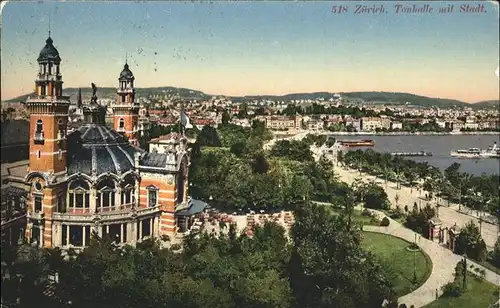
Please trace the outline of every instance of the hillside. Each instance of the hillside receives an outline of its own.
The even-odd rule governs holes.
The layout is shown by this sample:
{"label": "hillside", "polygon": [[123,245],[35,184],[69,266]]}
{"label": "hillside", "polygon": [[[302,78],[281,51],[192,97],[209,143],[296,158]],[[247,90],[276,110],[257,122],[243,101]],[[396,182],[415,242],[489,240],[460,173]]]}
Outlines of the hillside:
{"label": "hillside", "polygon": [[[480,102],[475,104],[469,104],[458,100],[438,98],[432,98],[408,93],[390,92],[341,92],[342,97],[350,101],[369,102],[383,102],[393,104],[403,104],[408,103],[412,105],[427,107],[435,106],[444,108],[453,107],[457,107],[472,106],[477,108],[493,106],[499,102],[497,101]],[[137,97],[147,97],[157,95],[164,97],[165,95],[177,97],[183,99],[204,100],[209,99],[215,95],[204,93],[200,91],[185,88],[167,87],[157,87],[153,88],[136,88]],[[328,92],[315,92],[311,93],[294,93],[283,95],[265,95],[243,96],[226,96],[234,101],[265,100],[281,101],[300,100],[313,100],[321,98],[327,100],[334,97],[336,93]],[[98,97],[102,99],[111,99],[115,98],[117,88],[109,87],[98,88]],[[76,100],[78,88],[66,88],[64,91],[65,95],[69,95],[72,101]],[[82,88],[82,95],[84,100],[88,100],[91,95],[91,87],[86,88]],[[21,102],[26,100],[27,96],[33,94],[28,94],[6,101],[7,102]]]}
{"label": "hillside", "polygon": [[412,105],[427,107],[435,106],[438,107],[463,107],[469,105],[465,102],[451,99],[436,98],[432,98],[408,93],[392,92],[351,92],[347,93],[342,93],[343,96],[350,99],[360,99],[366,101],[377,101],[395,103],[403,104],[408,102]]}
{"label": "hillside", "polygon": [[[136,88],[136,96],[141,97],[141,96],[158,95],[162,96],[166,95],[173,96],[178,96],[183,99],[196,99],[198,100],[209,99],[213,96],[204,93],[200,91],[183,88],[169,87],[156,87],[154,88]],[[99,99],[114,99],[116,96],[116,88],[112,87],[102,87],[101,89],[98,85],[97,95]],[[76,101],[79,88],[64,88],[63,94],[70,97],[71,101]],[[34,94],[33,92],[5,101],[6,103],[18,102],[22,102],[26,101],[27,97]],[[86,88],[81,88],[83,100],[89,100],[92,94],[92,87],[84,87]]]}
{"label": "hillside", "polygon": [[482,109],[493,109],[495,108],[500,110],[500,101],[498,100],[488,100],[490,101],[485,101],[477,102],[473,104],[472,105],[473,108]]}

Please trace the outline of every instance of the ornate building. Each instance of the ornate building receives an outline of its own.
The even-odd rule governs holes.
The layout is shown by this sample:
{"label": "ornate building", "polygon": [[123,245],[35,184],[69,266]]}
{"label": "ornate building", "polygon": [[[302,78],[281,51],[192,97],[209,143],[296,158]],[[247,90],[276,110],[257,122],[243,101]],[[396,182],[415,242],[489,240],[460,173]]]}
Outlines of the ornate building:
{"label": "ornate building", "polygon": [[[63,95],[60,67],[61,59],[49,36],[38,58],[39,70],[35,83],[36,87],[35,96],[28,98],[27,104],[30,114],[30,152],[28,173],[25,179],[28,188],[26,239],[43,247],[81,248],[88,245],[93,231],[100,236],[108,236],[118,243],[134,243],[147,237],[169,235],[177,232],[178,221],[185,221],[185,210],[193,202],[187,200],[188,167],[190,160],[187,139],[181,134],[173,135],[168,150],[164,153],[148,153],[135,147],[134,134],[137,125],[138,107],[134,100],[133,75],[126,64],[119,77],[118,100],[114,107],[114,130],[105,125],[106,109],[97,103],[96,87],[93,83],[93,95],[90,103],[83,105],[84,124],[68,135],[67,129],[69,98]],[[176,217],[176,209],[183,214]]]}

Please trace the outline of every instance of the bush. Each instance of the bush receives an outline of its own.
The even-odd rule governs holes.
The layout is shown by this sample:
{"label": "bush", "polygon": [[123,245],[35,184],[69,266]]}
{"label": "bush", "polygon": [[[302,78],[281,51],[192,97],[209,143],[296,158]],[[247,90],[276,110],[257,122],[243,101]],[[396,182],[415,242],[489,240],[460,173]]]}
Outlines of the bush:
{"label": "bush", "polygon": [[161,236],[161,240],[165,242],[170,241],[170,237],[169,236],[164,234],[164,235]]}
{"label": "bush", "polygon": [[388,218],[386,217],[384,217],[381,222],[380,225],[383,226],[389,226],[390,222]]}
{"label": "bush", "polygon": [[461,296],[462,292],[462,289],[456,283],[452,282],[447,284],[442,287],[443,293],[442,297],[457,297]]}
{"label": "bush", "polygon": [[372,215],[371,211],[367,210],[369,209],[364,209],[362,213],[363,216],[366,216],[371,217]]}

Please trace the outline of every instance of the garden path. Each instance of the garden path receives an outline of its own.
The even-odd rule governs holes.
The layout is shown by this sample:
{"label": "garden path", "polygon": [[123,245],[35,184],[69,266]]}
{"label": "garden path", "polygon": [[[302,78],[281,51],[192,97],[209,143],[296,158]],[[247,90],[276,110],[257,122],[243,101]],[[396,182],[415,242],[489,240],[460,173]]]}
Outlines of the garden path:
{"label": "garden path", "polygon": [[[399,198],[397,203],[402,209],[406,204],[411,211],[415,202],[420,206],[425,206],[428,202],[432,207],[436,207],[436,202],[430,202],[426,201],[421,198],[426,192],[419,193],[416,188],[412,189],[402,185],[400,189],[396,189],[396,183],[388,181],[387,186],[383,180],[364,173],[361,174],[357,171],[344,168],[339,166],[335,166],[335,172],[339,177],[340,180],[349,184],[353,183],[358,178],[368,181],[372,180],[379,184],[386,192],[391,203],[391,207],[395,208],[396,202],[396,194]],[[443,227],[451,227],[456,224],[459,228],[465,226],[468,222],[472,221],[477,225],[479,225],[479,220],[475,217],[458,212],[458,205],[451,205],[450,207],[444,206],[439,207],[439,218],[441,221]],[[499,229],[497,225],[489,223],[482,223],[481,230],[481,234],[486,244],[488,250],[492,250],[499,235]]]}
{"label": "garden path", "polygon": [[[426,305],[435,300],[437,295],[439,296],[442,294],[441,287],[454,280],[454,273],[456,264],[463,258],[453,253],[448,249],[433,241],[428,240],[411,230],[406,228],[395,220],[389,218],[390,222],[389,226],[385,227],[377,226],[363,226],[364,231],[376,232],[387,234],[412,242],[417,238],[417,243],[424,252],[428,254],[433,263],[432,272],[426,282],[415,291],[399,298],[399,303],[403,303],[409,306],[421,307]],[[485,279],[490,282],[498,286],[500,285],[500,275],[484,268],[471,260],[467,260],[468,264],[485,270],[486,274]],[[370,211],[375,212],[377,216],[385,216],[382,212],[371,210]],[[411,266],[411,261],[408,265]]]}

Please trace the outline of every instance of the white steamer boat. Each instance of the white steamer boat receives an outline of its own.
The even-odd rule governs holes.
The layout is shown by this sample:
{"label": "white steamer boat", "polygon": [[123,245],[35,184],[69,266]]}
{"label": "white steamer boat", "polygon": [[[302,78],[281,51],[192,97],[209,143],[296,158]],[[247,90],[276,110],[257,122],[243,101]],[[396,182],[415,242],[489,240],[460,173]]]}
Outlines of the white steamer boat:
{"label": "white steamer boat", "polygon": [[496,142],[494,142],[494,144],[490,146],[489,146],[487,150],[482,150],[478,148],[470,148],[467,150],[458,150],[452,151],[450,152],[450,156],[454,157],[465,158],[472,158],[476,159],[485,158],[500,158],[500,148],[498,147]]}

